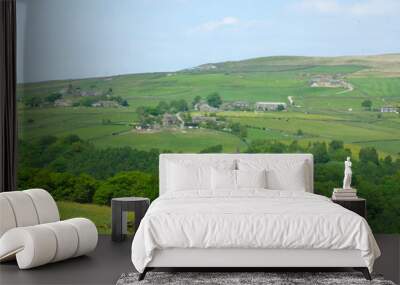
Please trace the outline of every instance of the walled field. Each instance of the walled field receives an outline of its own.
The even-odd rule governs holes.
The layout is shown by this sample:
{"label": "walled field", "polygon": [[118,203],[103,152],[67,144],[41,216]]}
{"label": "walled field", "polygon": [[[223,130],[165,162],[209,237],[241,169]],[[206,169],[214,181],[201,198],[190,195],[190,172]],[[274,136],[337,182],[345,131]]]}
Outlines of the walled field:
{"label": "walled field", "polygon": [[[225,101],[243,100],[248,102],[267,101],[279,101],[288,103],[288,95],[293,97],[296,106],[290,106],[288,112],[269,112],[265,113],[245,112],[223,112],[218,114],[249,126],[247,141],[258,139],[274,139],[286,142],[296,139],[302,142],[317,141],[343,140],[347,146],[357,152],[360,147],[371,146],[377,148],[382,155],[398,156],[400,151],[400,118],[398,114],[380,114],[377,110],[384,105],[400,105],[400,72],[396,69],[400,61],[399,54],[373,57],[308,58],[300,57],[282,57],[255,59],[239,62],[218,63],[215,70],[195,69],[172,73],[136,74],[111,77],[65,81],[57,81],[20,85],[18,89],[21,99],[25,96],[47,96],[71,84],[85,90],[104,90],[112,87],[114,96],[120,96],[128,101],[130,107],[112,108],[72,107],[50,107],[28,108],[20,105],[19,110],[20,138],[25,139],[32,139],[47,135],[62,136],[68,134],[76,134],[100,147],[129,146],[141,149],[158,148],[162,150],[189,152],[196,152],[209,146],[223,144],[225,152],[243,151],[247,146],[232,134],[202,129],[185,130],[177,129],[169,129],[156,132],[140,133],[132,130],[132,126],[137,120],[136,108],[140,106],[153,106],[162,100],[169,101],[177,99],[185,99],[189,104],[197,94],[204,98],[212,92],[218,92]],[[355,88],[351,91],[340,88],[310,88],[310,79],[317,75],[339,75]],[[371,100],[376,110],[369,111],[363,109],[361,103],[365,100]],[[301,129],[304,135],[299,137],[295,134]],[[104,124],[103,120],[109,120],[110,124]]]}

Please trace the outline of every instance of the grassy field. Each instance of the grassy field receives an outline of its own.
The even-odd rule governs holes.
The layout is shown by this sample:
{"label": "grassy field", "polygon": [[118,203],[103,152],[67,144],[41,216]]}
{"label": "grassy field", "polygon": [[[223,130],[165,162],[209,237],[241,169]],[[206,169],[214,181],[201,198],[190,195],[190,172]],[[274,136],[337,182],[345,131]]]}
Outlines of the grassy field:
{"label": "grassy field", "polygon": [[[99,234],[111,234],[111,208],[107,206],[102,206],[91,204],[83,204],[72,202],[60,201],[56,201],[60,212],[60,216],[61,220],[73,218],[78,217],[82,217],[87,218],[94,222],[98,230]],[[130,211],[128,214],[128,233],[132,233],[132,222],[134,218],[134,214]]]}
{"label": "grassy field", "polygon": [[[141,149],[157,148],[164,150],[187,152],[196,152],[209,146],[223,144],[225,152],[234,152],[239,148],[244,151],[245,145],[239,139],[231,134],[204,129],[190,130],[170,129],[152,133],[140,133],[132,130],[132,124],[139,120],[135,109],[140,106],[153,106],[162,100],[169,101],[177,99],[185,99],[189,104],[197,94],[204,98],[212,92],[218,92],[225,101],[245,100],[249,102],[266,101],[277,101],[288,102],[288,96],[292,96],[296,106],[291,106],[287,112],[269,112],[265,113],[243,112],[226,112],[218,114],[249,126],[248,141],[259,139],[273,139],[285,141],[296,139],[302,142],[339,139],[356,152],[363,146],[372,146],[378,149],[381,155],[399,156],[400,146],[400,118],[398,114],[381,114],[376,111],[365,111],[360,104],[365,100],[371,100],[375,109],[388,105],[400,105],[400,55],[381,55],[383,56],[326,58],[298,57],[274,57],[254,59],[236,62],[216,63],[213,70],[198,68],[179,72],[124,75],[105,78],[99,78],[65,81],[57,81],[20,85],[18,89],[19,96],[46,96],[62,89],[71,84],[85,90],[105,90],[111,87],[115,96],[121,96],[129,102],[129,107],[113,108],[58,107],[36,108],[27,108],[19,104],[20,137],[27,140],[46,135],[62,136],[68,134],[76,134],[100,147],[129,146]],[[341,88],[311,88],[309,82],[315,75],[339,75],[354,86],[354,90],[346,92]],[[295,136],[299,128],[304,134],[303,138]],[[111,124],[104,124],[103,120],[110,120]]]}
{"label": "grassy field", "polygon": [[78,217],[84,217],[89,219],[93,221],[96,225],[99,234],[111,234],[111,208],[106,206],[102,206],[91,204],[83,204],[71,202],[59,201],[57,203],[60,213],[60,217],[62,220],[67,219]]}

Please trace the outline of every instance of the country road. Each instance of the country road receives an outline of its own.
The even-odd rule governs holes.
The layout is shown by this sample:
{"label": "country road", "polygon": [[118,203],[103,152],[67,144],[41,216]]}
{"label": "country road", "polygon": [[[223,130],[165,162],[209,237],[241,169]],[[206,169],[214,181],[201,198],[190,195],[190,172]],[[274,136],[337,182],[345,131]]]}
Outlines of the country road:
{"label": "country road", "polygon": [[177,118],[180,122],[180,128],[183,129],[184,129],[184,120],[180,117],[180,113],[179,111],[176,115]]}

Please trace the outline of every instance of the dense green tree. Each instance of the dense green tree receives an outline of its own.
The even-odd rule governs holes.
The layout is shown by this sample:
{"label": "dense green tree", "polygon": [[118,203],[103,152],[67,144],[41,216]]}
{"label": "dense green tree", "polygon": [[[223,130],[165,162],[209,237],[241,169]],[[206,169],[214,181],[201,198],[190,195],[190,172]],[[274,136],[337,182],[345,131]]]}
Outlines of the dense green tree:
{"label": "dense green tree", "polygon": [[359,158],[361,162],[371,162],[377,164],[379,163],[379,159],[378,154],[375,148],[371,147],[365,147],[367,148],[362,148],[359,153]]}
{"label": "dense green tree", "polygon": [[45,97],[45,101],[50,103],[54,103],[57,100],[62,98],[62,94],[58,93],[53,93]]}
{"label": "dense green tree", "polygon": [[160,101],[157,106],[156,108],[158,113],[159,114],[163,114],[169,111],[170,107],[167,102],[163,101]]}
{"label": "dense green tree", "polygon": [[70,196],[70,200],[73,201],[81,203],[89,203],[93,202],[93,197],[98,187],[99,183],[97,180],[90,176],[86,174],[81,174],[76,178],[74,188]]}
{"label": "dense green tree", "polygon": [[202,100],[201,95],[200,97],[199,95],[195,97],[192,102],[192,107],[193,107],[197,104]]}
{"label": "dense green tree", "polygon": [[188,111],[189,109],[187,102],[183,99],[179,99],[181,100],[174,100],[170,102],[170,107],[169,111],[173,113],[182,112]]}
{"label": "dense green tree", "polygon": [[311,149],[310,147],[310,152],[312,153],[314,157],[314,161],[317,163],[325,163],[329,161],[329,156],[327,151],[327,147],[325,142],[315,142],[314,144],[313,142]]}
{"label": "dense green tree", "polygon": [[285,110],[285,109],[284,105],[281,105],[281,104],[277,106],[277,111],[281,111]]}
{"label": "dense green tree", "polygon": [[213,106],[211,107],[220,108],[218,107],[222,104],[222,100],[218,92],[215,92],[207,96],[207,101],[208,105]]}
{"label": "dense green tree", "polygon": [[31,108],[38,107],[40,107],[42,105],[43,101],[41,97],[37,96],[26,96],[22,98],[24,105]]}
{"label": "dense green tree", "polygon": [[155,176],[150,174],[145,173],[136,171],[130,172],[123,172],[116,175],[108,179],[100,185],[95,194],[93,198],[93,201],[98,204],[103,204],[110,205],[111,198],[118,197],[134,196],[139,197],[148,197],[152,200],[158,196],[158,182]]}
{"label": "dense green tree", "polygon": [[371,110],[372,106],[372,101],[370,100],[364,100],[361,104],[361,106],[367,110]]}
{"label": "dense green tree", "polygon": [[92,105],[93,104],[99,100],[97,98],[89,97],[84,97],[79,100],[80,105],[86,107],[91,107]]}
{"label": "dense green tree", "polygon": [[343,149],[343,141],[336,140],[332,140],[329,144],[329,152],[333,152],[339,149]]}

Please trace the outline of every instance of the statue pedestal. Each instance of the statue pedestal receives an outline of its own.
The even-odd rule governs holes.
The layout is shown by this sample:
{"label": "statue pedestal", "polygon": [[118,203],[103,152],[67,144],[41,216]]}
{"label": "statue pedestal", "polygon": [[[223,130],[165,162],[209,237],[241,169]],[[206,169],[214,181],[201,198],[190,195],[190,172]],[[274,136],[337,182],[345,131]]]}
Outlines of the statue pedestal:
{"label": "statue pedestal", "polygon": [[353,188],[349,189],[338,188],[334,188],[333,194],[332,195],[332,199],[337,200],[350,200],[357,199],[357,189]]}

